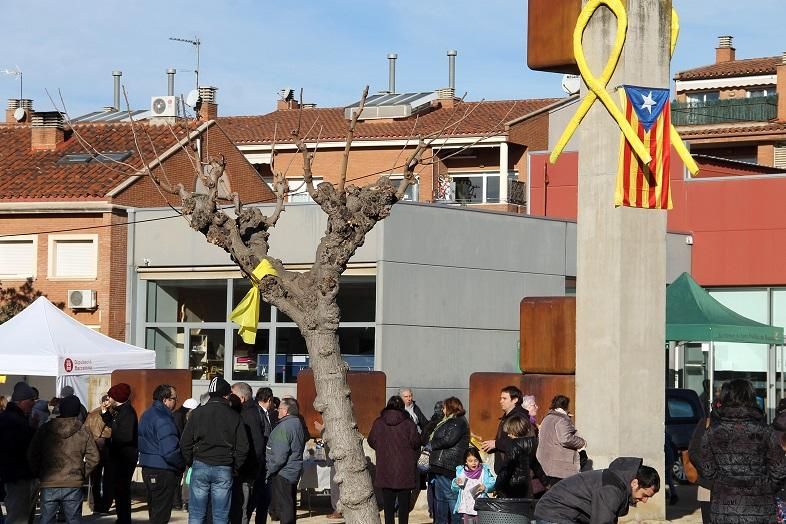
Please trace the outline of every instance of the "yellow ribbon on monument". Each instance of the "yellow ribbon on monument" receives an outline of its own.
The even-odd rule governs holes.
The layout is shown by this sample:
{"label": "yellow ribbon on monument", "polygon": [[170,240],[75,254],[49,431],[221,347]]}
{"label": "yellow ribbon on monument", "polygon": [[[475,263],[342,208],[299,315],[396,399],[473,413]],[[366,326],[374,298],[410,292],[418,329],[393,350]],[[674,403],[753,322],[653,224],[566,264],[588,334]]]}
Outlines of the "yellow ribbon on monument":
{"label": "yellow ribbon on monument", "polygon": [[[550,163],[554,164],[562,152],[595,101],[599,99],[617,123],[635,153],[644,164],[649,164],[651,160],[649,152],[612,99],[606,89],[621,56],[626,37],[627,27],[627,12],[621,0],[589,0],[584,6],[578,18],[573,35],[573,50],[580,73],[589,90],[565,129],[550,156]],[[607,6],[617,18],[617,28],[614,45],[607,62],[599,78],[594,77],[584,55],[582,39],[584,31],[595,12],[602,5]]]}
{"label": "yellow ribbon on monument", "polygon": [[254,344],[256,339],[256,333],[259,320],[261,296],[257,282],[262,280],[266,275],[278,276],[278,273],[267,259],[263,259],[257,266],[252,273],[256,280],[256,282],[252,282],[252,287],[240,302],[233,310],[230,315],[230,320],[240,325],[238,333],[242,340],[247,344]]}
{"label": "yellow ribbon on monument", "polygon": [[[694,176],[698,173],[699,168],[692,156],[690,154],[673,124],[670,124],[670,139],[671,143],[678,155],[683,161],[689,172]],[[680,29],[678,16],[676,11],[672,8],[671,27],[671,40],[670,51],[672,57],[673,55]]]}

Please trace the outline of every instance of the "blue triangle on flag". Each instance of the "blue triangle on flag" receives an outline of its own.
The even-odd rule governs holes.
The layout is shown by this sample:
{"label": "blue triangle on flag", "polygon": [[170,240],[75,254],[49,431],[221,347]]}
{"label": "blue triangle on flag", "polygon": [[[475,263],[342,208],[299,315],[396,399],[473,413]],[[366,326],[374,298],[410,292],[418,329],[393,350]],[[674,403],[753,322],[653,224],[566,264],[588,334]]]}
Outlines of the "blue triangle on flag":
{"label": "blue triangle on flag", "polygon": [[657,120],[669,99],[670,94],[669,89],[644,87],[628,85],[622,85],[625,91],[629,101],[639,121],[643,126],[645,131],[649,132]]}

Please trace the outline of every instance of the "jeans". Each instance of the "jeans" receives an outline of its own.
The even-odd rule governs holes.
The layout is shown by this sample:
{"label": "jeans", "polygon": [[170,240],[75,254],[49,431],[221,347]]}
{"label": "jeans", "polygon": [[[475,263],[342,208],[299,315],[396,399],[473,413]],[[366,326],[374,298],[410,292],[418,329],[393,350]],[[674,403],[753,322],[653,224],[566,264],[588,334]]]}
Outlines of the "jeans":
{"label": "jeans", "polygon": [[24,480],[6,481],[4,485],[6,494],[5,499],[5,504],[7,512],[5,524],[27,524],[34,510],[33,503],[36,490],[38,486],[38,481],[34,479],[22,479]]}
{"label": "jeans", "polygon": [[75,487],[69,488],[42,488],[40,497],[41,509],[40,524],[52,524],[56,523],[58,510],[62,504],[63,512],[67,524],[76,524],[82,522],[82,508],[83,496],[81,488]]}
{"label": "jeans", "polygon": [[228,522],[231,499],[232,483],[232,466],[211,466],[194,459],[191,472],[189,499],[189,524],[202,524],[205,520],[208,502],[212,504],[212,519],[214,524],[224,524]]}
{"label": "jeans", "polygon": [[142,475],[146,490],[148,505],[149,522],[153,524],[165,524],[169,522],[171,515],[174,498],[177,490],[179,490],[179,474],[174,471],[162,469],[142,467]]}
{"label": "jeans", "polygon": [[461,518],[459,514],[454,512],[457,500],[457,494],[453,492],[451,488],[452,478],[441,474],[434,474],[434,495],[435,499],[434,518],[434,524],[456,524],[461,522]]}

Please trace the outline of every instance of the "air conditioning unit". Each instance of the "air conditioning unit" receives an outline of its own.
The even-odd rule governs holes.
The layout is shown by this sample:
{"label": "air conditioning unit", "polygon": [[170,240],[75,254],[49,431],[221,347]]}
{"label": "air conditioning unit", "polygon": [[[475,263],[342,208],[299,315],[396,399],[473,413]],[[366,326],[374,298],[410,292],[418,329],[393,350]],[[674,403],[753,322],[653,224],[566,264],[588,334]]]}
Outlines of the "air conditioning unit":
{"label": "air conditioning unit", "polygon": [[153,117],[174,117],[178,115],[178,98],[175,96],[156,96],[151,98],[151,103],[150,110]]}
{"label": "air conditioning unit", "polygon": [[68,307],[71,309],[94,309],[97,305],[96,296],[97,294],[95,290],[68,290],[67,294],[68,296]]}

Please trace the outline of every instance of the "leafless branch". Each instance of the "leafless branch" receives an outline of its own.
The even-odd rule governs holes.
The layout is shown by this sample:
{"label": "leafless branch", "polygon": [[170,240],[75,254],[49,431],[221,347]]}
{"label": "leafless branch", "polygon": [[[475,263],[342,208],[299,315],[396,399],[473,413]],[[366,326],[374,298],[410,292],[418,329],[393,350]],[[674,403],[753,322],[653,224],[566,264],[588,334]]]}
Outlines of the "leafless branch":
{"label": "leafless branch", "polygon": [[339,176],[337,190],[338,194],[343,194],[345,185],[348,166],[349,156],[355,129],[358,120],[364,108],[368,93],[369,87],[365,86],[364,90],[361,97],[357,111],[352,116],[347,132],[344,151],[339,171]]}

